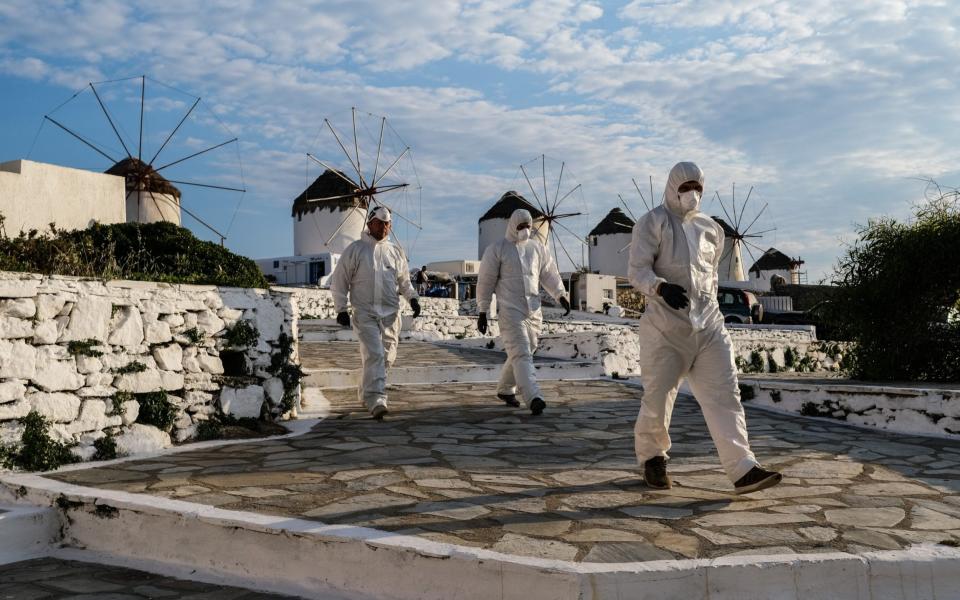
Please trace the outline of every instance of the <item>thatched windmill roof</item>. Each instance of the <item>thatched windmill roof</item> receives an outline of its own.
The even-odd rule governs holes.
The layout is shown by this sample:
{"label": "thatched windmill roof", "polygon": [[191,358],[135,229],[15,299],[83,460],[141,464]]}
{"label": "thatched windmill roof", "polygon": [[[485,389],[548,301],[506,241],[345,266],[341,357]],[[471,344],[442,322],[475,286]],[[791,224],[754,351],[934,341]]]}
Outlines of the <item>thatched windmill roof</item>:
{"label": "thatched windmill roof", "polygon": [[736,230],[731,226],[723,219],[716,216],[710,217],[721,226],[726,237],[739,237]]}
{"label": "thatched windmill roof", "polygon": [[136,158],[129,157],[120,161],[104,172],[108,174],[124,177],[126,190],[128,194],[132,191],[154,192],[173,196],[178,199],[182,196],[180,190],[157,172],[148,164]]}
{"label": "thatched windmill roof", "polygon": [[750,271],[777,270],[788,270],[805,263],[799,259],[793,259],[774,248],[770,248],[758,259],[750,269]]}
{"label": "thatched windmill roof", "polygon": [[500,199],[485,213],[479,218],[478,223],[488,220],[500,218],[503,219],[509,219],[513,212],[518,209],[526,209],[534,219],[542,218],[545,215],[538,209],[531,204],[522,196],[515,191],[508,191],[502,195]]}
{"label": "thatched windmill roof", "polygon": [[[292,216],[309,212],[322,208],[333,211],[337,209],[350,209],[357,205],[357,199],[353,197],[344,197],[318,202],[309,201],[324,198],[333,198],[339,196],[348,196],[356,191],[360,187],[344,180],[354,181],[341,172],[339,176],[331,170],[325,170],[313,183],[294,199],[292,209]],[[360,207],[366,208],[365,204],[361,202]]]}
{"label": "thatched windmill roof", "polygon": [[615,207],[589,232],[588,236],[624,233],[630,234],[634,225],[634,221],[622,211],[619,207]]}

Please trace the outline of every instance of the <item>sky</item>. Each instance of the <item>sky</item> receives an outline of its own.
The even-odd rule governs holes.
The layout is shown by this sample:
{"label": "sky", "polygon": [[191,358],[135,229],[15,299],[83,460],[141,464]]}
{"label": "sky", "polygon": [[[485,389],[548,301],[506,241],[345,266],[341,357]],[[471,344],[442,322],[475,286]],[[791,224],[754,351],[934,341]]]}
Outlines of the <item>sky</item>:
{"label": "sky", "polygon": [[[349,167],[323,120],[349,139],[351,107],[375,128],[381,114],[389,123],[384,162],[411,148],[392,175],[420,185],[419,195],[405,187],[402,213],[423,228],[401,227],[413,263],[476,257],[477,219],[505,190],[532,195],[518,167],[544,155],[551,190],[563,163],[562,190],[580,185],[559,210],[584,213],[563,223],[583,237],[622,197],[636,215],[645,209],[631,179],[648,195],[651,176],[658,201],[670,166],[685,159],[699,163],[706,175],[704,211],[721,216],[732,211],[733,187],[744,227],[757,217],[753,232],[772,230],[751,241],[803,259],[809,283],[827,279],[845,244],[855,240],[857,227],[878,216],[905,218],[926,193],[925,177],[953,187],[959,185],[960,3],[943,0],[763,0],[574,2],[566,0],[295,1],[154,2],[0,0],[0,161],[23,158],[103,171],[112,163],[42,117],[46,115],[92,140],[111,157],[154,153],[198,97],[203,98],[157,161],[173,161],[235,137],[239,140],[169,169],[179,179],[247,190],[242,193],[183,186],[185,206],[227,237],[228,248],[253,258],[293,254],[290,203],[322,169],[307,154],[344,169]],[[94,84],[128,149],[118,142],[87,84]],[[144,75],[145,136],[139,142],[140,75]],[[187,216],[183,222],[205,239],[218,238]],[[565,244],[578,261],[577,243],[568,236]],[[377,152],[366,144],[361,159]]]}

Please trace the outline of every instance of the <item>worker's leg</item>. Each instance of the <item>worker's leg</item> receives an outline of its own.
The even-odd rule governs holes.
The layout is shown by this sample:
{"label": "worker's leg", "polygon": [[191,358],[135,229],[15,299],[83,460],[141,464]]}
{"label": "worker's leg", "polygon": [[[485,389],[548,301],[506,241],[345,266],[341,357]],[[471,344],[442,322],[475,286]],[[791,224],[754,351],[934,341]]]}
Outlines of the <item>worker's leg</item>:
{"label": "worker's leg", "polygon": [[635,436],[635,451],[638,462],[641,466],[650,459],[656,456],[666,456],[671,446],[669,431],[673,408],[680,383],[688,368],[691,359],[683,347],[667,340],[660,331],[651,326],[641,326],[641,353],[640,360],[643,391],[640,409],[634,430]]}
{"label": "worker's leg", "polygon": [[358,389],[360,399],[368,410],[372,410],[377,404],[386,404],[386,354],[383,341],[383,331],[380,319],[370,314],[355,312],[352,322],[354,330],[360,343],[362,371],[361,379]]}

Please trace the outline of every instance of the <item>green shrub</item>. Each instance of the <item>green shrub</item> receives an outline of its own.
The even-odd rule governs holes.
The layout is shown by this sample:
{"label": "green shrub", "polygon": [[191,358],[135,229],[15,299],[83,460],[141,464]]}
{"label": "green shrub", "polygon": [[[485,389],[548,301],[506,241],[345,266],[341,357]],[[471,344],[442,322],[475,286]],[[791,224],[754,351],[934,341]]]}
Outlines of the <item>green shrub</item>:
{"label": "green shrub", "polygon": [[754,399],[756,395],[753,385],[740,383],[739,388],[742,401],[749,401]]}
{"label": "green shrub", "polygon": [[177,408],[168,400],[166,392],[161,391],[135,395],[139,405],[139,411],[136,422],[154,426],[163,431],[170,432],[177,415]]}
{"label": "green shrub", "polygon": [[853,343],[843,351],[843,365],[854,378],[873,380],[940,381],[960,381],[960,321],[957,317],[960,306],[960,270],[957,266],[957,249],[960,245],[960,208],[957,191],[951,191],[917,207],[910,221],[901,222],[888,218],[873,220],[859,230],[858,238],[839,260],[834,275],[837,290],[828,309],[841,334],[840,339],[848,339]]}
{"label": "green shrub", "polygon": [[753,350],[750,355],[750,359],[747,372],[756,373],[760,373],[764,372],[766,367],[763,355],[757,350]]}
{"label": "green shrub", "polygon": [[122,415],[124,411],[124,403],[128,401],[135,400],[135,397],[133,393],[126,391],[117,391],[111,398],[111,409],[108,414],[112,416],[117,415]]}
{"label": "green shrub", "polygon": [[132,361],[124,365],[113,369],[114,374],[128,374],[144,372],[148,367],[143,363],[138,361]]}
{"label": "green shrub", "polygon": [[11,238],[0,233],[0,270],[69,275],[105,279],[127,279],[242,287],[267,288],[268,283],[253,260],[235,254],[215,243],[199,240],[189,230],[167,222],[147,223],[96,224],[85,230],[65,231],[52,228],[46,232],[30,231]]}
{"label": "green shrub", "polygon": [[196,327],[191,328],[183,331],[181,335],[187,339],[191,344],[196,345],[203,341],[204,337],[204,331]]}
{"label": "green shrub", "polygon": [[93,460],[111,460],[117,458],[118,454],[117,446],[115,438],[110,434],[107,435],[94,441],[95,452],[93,456]]}
{"label": "green shrub", "polygon": [[222,438],[224,429],[220,420],[215,418],[212,418],[198,423],[195,436],[195,439],[199,441],[213,440]]}
{"label": "green shrub", "polygon": [[78,356],[100,357],[105,353],[93,347],[100,345],[100,341],[93,339],[89,339],[82,341],[72,341],[68,343],[68,351],[71,355]]}
{"label": "green shrub", "polygon": [[797,349],[787,346],[784,351],[784,367],[789,369],[795,367],[797,362],[799,353]]}
{"label": "green shrub", "polygon": [[257,342],[259,338],[259,331],[248,320],[240,319],[233,325],[227,329],[224,335],[224,339],[228,347],[235,348],[244,348],[254,346]]}
{"label": "green shrub", "polygon": [[68,445],[52,439],[49,434],[49,424],[44,416],[35,411],[31,411],[28,415],[18,420],[25,427],[19,444],[0,446],[0,460],[6,468],[18,468],[29,471],[46,471],[55,469],[65,464],[78,462],[79,458],[72,454]]}
{"label": "green shrub", "polygon": [[266,370],[271,374],[280,378],[283,383],[284,391],[281,406],[283,412],[287,412],[293,408],[296,391],[305,374],[301,369],[300,365],[292,362],[292,358],[294,339],[285,333],[281,333],[277,341],[278,351],[271,355],[271,364]]}

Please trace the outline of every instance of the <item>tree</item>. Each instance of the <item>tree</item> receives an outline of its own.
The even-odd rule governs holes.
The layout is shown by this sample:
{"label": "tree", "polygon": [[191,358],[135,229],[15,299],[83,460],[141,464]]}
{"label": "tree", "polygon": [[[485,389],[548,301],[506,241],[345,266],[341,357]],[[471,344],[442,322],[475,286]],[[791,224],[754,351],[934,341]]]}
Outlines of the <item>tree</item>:
{"label": "tree", "polygon": [[846,362],[853,378],[871,380],[960,381],[960,321],[957,317],[960,297],[960,206],[958,190],[946,190],[931,181],[932,196],[916,206],[911,220],[902,223],[887,217],[871,221],[858,231],[858,238],[839,260],[834,273],[838,288],[828,310],[844,336],[852,342]]}

